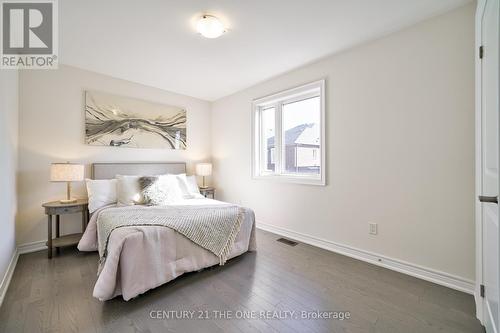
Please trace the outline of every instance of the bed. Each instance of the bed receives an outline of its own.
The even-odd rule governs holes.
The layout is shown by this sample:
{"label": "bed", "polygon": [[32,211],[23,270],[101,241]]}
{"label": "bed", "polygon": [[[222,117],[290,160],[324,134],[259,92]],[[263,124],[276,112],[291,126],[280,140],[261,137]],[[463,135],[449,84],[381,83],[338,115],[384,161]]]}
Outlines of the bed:
{"label": "bed", "polygon": [[[187,272],[196,271],[222,263],[217,256],[203,247],[195,243],[180,233],[168,227],[153,225],[142,225],[138,226],[126,226],[115,229],[109,234],[107,244],[107,257],[100,270],[92,295],[102,301],[108,300],[121,295],[126,301],[170,281]],[[92,165],[92,179],[111,179],[118,175],[147,175],[178,174],[185,173],[186,168],[184,163],[100,163]],[[249,251],[256,251],[255,226],[255,220],[253,211],[247,208],[239,207],[242,214],[241,224],[226,258],[230,259]],[[108,210],[118,211],[125,208],[112,205],[104,207],[92,214],[87,227],[78,245],[79,251],[97,251],[99,246],[97,220]],[[211,199],[203,198],[184,199],[181,203],[176,203],[176,209],[188,209],[192,207],[213,207],[219,209],[235,205]],[[157,207],[144,207],[136,207],[156,214]]]}

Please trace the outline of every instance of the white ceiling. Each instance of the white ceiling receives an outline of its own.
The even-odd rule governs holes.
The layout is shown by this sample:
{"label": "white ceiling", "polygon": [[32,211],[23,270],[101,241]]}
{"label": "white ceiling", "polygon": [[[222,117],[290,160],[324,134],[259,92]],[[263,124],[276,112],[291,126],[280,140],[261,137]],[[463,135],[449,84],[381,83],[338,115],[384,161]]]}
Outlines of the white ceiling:
{"label": "white ceiling", "polygon": [[[60,59],[62,63],[175,92],[211,101],[233,93],[277,75],[362,42],[372,39],[465,4],[470,0],[146,0],[64,0],[59,2],[60,32]],[[218,39],[207,39],[196,33],[194,26],[195,19],[204,13],[214,14],[223,20],[229,28],[228,32]]]}

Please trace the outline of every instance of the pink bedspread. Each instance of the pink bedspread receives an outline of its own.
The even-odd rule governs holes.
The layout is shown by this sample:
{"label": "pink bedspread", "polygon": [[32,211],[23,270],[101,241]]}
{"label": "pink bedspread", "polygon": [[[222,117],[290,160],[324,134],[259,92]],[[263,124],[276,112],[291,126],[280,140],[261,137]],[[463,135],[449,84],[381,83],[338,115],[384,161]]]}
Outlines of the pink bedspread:
{"label": "pink bedspread", "polygon": [[[219,260],[215,255],[194,243],[172,229],[161,226],[132,226],[119,228],[112,232],[109,239],[107,259],[94,287],[93,296],[102,301],[111,299],[121,294],[126,301],[176,278],[184,273],[198,270],[218,264]],[[255,226],[255,220],[253,210],[245,209],[244,219],[228,259],[235,257],[249,251],[256,251]],[[97,251],[98,247],[97,230],[96,222],[99,211],[96,211],[92,216],[84,234],[78,245],[79,251]],[[227,203],[209,199],[186,199],[179,205],[227,205]],[[110,208],[106,207],[100,210]]]}

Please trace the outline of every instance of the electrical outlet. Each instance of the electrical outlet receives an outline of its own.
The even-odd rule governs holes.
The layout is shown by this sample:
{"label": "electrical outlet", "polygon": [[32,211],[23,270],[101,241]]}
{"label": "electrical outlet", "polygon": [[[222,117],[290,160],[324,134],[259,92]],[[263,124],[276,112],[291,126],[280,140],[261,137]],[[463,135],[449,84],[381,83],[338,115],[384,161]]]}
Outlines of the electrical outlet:
{"label": "electrical outlet", "polygon": [[378,227],[377,223],[369,223],[369,234],[376,235],[378,234]]}

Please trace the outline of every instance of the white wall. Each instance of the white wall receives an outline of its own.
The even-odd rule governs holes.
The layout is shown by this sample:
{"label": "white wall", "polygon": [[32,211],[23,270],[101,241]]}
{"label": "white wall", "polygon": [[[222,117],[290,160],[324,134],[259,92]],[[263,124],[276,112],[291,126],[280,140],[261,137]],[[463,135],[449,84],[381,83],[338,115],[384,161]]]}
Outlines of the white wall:
{"label": "white wall", "polygon": [[[474,3],[457,10],[280,76],[215,102],[212,109],[212,148],[216,184],[219,198],[248,206],[255,210],[257,221],[383,255],[469,279],[474,280],[474,46]],[[253,99],[316,80],[326,77],[327,89],[327,186],[323,187],[280,183],[251,179],[251,103]],[[379,223],[379,234],[375,236],[368,234],[368,222]]]}
{"label": "white wall", "polygon": [[[210,120],[210,104],[205,101],[141,85],[68,66],[62,66],[57,70],[22,71],[20,75],[20,116],[19,139],[19,212],[17,222],[17,244],[24,244],[47,239],[46,220],[41,204],[46,201],[56,200],[65,197],[65,185],[61,183],[49,183],[49,170],[51,162],[80,162],[87,165],[86,172],[90,177],[90,164],[94,162],[118,161],[188,161],[188,172],[193,171],[193,162],[210,159],[211,151]],[[95,90],[172,105],[185,107],[187,111],[187,150],[147,149],[90,146],[84,144],[84,126],[85,122],[84,103],[84,90]],[[78,216],[74,216],[67,220],[63,216],[62,233],[78,232],[81,224]],[[86,196],[83,182],[74,185],[74,195],[81,198]]]}
{"label": "white wall", "polygon": [[16,177],[17,155],[18,129],[18,72],[10,70],[0,70],[0,284],[6,272],[15,251],[15,224],[16,208],[17,204],[16,199]]}

